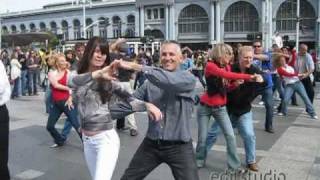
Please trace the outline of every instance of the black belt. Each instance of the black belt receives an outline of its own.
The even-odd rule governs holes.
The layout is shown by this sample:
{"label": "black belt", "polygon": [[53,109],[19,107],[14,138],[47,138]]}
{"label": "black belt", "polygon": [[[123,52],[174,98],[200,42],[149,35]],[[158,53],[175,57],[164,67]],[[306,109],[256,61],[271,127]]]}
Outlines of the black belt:
{"label": "black belt", "polygon": [[147,138],[146,139],[146,140],[154,145],[166,146],[175,145],[180,145],[187,144],[191,141],[185,142],[186,141],[172,140],[159,140],[161,139],[154,140]]}
{"label": "black belt", "polygon": [[206,104],[202,102],[200,102],[200,105],[205,106],[211,108],[221,108],[225,106],[225,105],[211,106]]}

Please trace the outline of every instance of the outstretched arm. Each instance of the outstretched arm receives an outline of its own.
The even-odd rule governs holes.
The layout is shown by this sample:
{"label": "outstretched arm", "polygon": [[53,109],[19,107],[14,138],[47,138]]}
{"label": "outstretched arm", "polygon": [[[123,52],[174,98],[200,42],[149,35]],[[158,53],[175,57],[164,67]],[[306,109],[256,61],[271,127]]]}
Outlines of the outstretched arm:
{"label": "outstretched arm", "polygon": [[222,68],[219,68],[216,64],[212,63],[207,63],[207,65],[205,71],[205,75],[208,76],[216,76],[221,77],[226,79],[235,80],[241,79],[246,80],[252,80],[254,78],[253,75],[244,74],[240,73],[236,73],[228,71]]}
{"label": "outstretched arm", "polygon": [[163,69],[155,67],[144,66],[134,63],[121,61],[119,66],[125,69],[139,71],[144,73],[145,77],[153,84],[161,89],[164,89],[170,92],[182,92],[191,91],[195,88],[196,80],[194,76],[188,72],[186,71],[179,71],[170,72],[172,71],[167,71]]}

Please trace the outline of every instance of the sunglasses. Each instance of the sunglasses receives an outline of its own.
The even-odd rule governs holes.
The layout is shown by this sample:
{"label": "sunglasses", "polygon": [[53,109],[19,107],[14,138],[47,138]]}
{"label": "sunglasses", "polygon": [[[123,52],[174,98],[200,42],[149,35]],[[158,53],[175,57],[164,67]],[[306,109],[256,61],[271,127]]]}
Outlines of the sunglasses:
{"label": "sunglasses", "polygon": [[256,45],[252,46],[255,48],[260,48],[262,46]]}

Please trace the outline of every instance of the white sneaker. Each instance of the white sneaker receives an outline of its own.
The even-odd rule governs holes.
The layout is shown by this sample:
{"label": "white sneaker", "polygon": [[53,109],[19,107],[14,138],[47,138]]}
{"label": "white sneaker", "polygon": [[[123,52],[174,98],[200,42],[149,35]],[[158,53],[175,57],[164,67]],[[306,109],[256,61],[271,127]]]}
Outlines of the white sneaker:
{"label": "white sneaker", "polygon": [[56,144],[51,145],[50,148],[57,148],[63,145],[59,145],[55,143]]}
{"label": "white sneaker", "polygon": [[58,146],[58,144],[54,143],[56,144],[51,145],[50,148],[57,148]]}
{"label": "white sneaker", "polygon": [[283,116],[285,115],[281,112],[277,113],[278,116]]}
{"label": "white sneaker", "polygon": [[319,116],[315,115],[310,118],[317,120],[319,118],[317,117]]}
{"label": "white sneaker", "polygon": [[264,105],[264,103],[265,102],[261,101],[257,104],[262,105]]}

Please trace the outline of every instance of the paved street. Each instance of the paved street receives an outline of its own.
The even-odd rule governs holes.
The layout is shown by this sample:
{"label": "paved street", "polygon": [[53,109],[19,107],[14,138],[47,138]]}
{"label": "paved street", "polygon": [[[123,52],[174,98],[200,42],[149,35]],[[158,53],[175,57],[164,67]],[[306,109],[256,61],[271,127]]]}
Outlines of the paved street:
{"label": "paved street", "polygon": [[[48,147],[53,144],[52,139],[45,128],[47,117],[44,106],[43,93],[39,96],[29,96],[23,97],[17,100],[12,100],[7,104],[10,112],[10,157],[9,161],[11,174],[14,179],[55,180],[90,180],[89,174],[83,157],[82,146],[80,141],[74,131],[64,147],[53,149]],[[289,116],[285,117],[281,117],[275,116],[274,125],[276,131],[275,135],[264,132],[264,107],[255,103],[254,106],[254,122],[257,141],[257,155],[262,172],[268,172],[272,170],[274,174],[278,174],[282,172],[286,174],[287,179],[319,179],[320,175],[319,165],[320,167],[320,139],[319,135],[320,129],[320,125],[319,120],[315,121],[309,119],[302,106],[289,108]],[[139,129],[139,135],[135,137],[131,137],[128,132],[119,132],[121,143],[121,148],[117,165],[114,173],[113,180],[119,180],[138,146],[144,137],[147,127],[147,123],[146,114],[142,113],[135,114]],[[220,136],[218,142],[209,154],[206,168],[200,169],[199,172],[201,180],[209,180],[211,172],[222,172],[226,167],[225,143],[223,137]],[[167,165],[162,164],[145,179],[150,180],[173,180],[170,170]],[[192,119],[192,129],[193,139],[197,141],[197,127],[196,118]],[[242,141],[238,138],[238,150],[244,164],[244,153]],[[315,105],[319,116],[319,98],[315,98]],[[59,122],[58,128],[61,128],[63,124],[63,120]]]}

